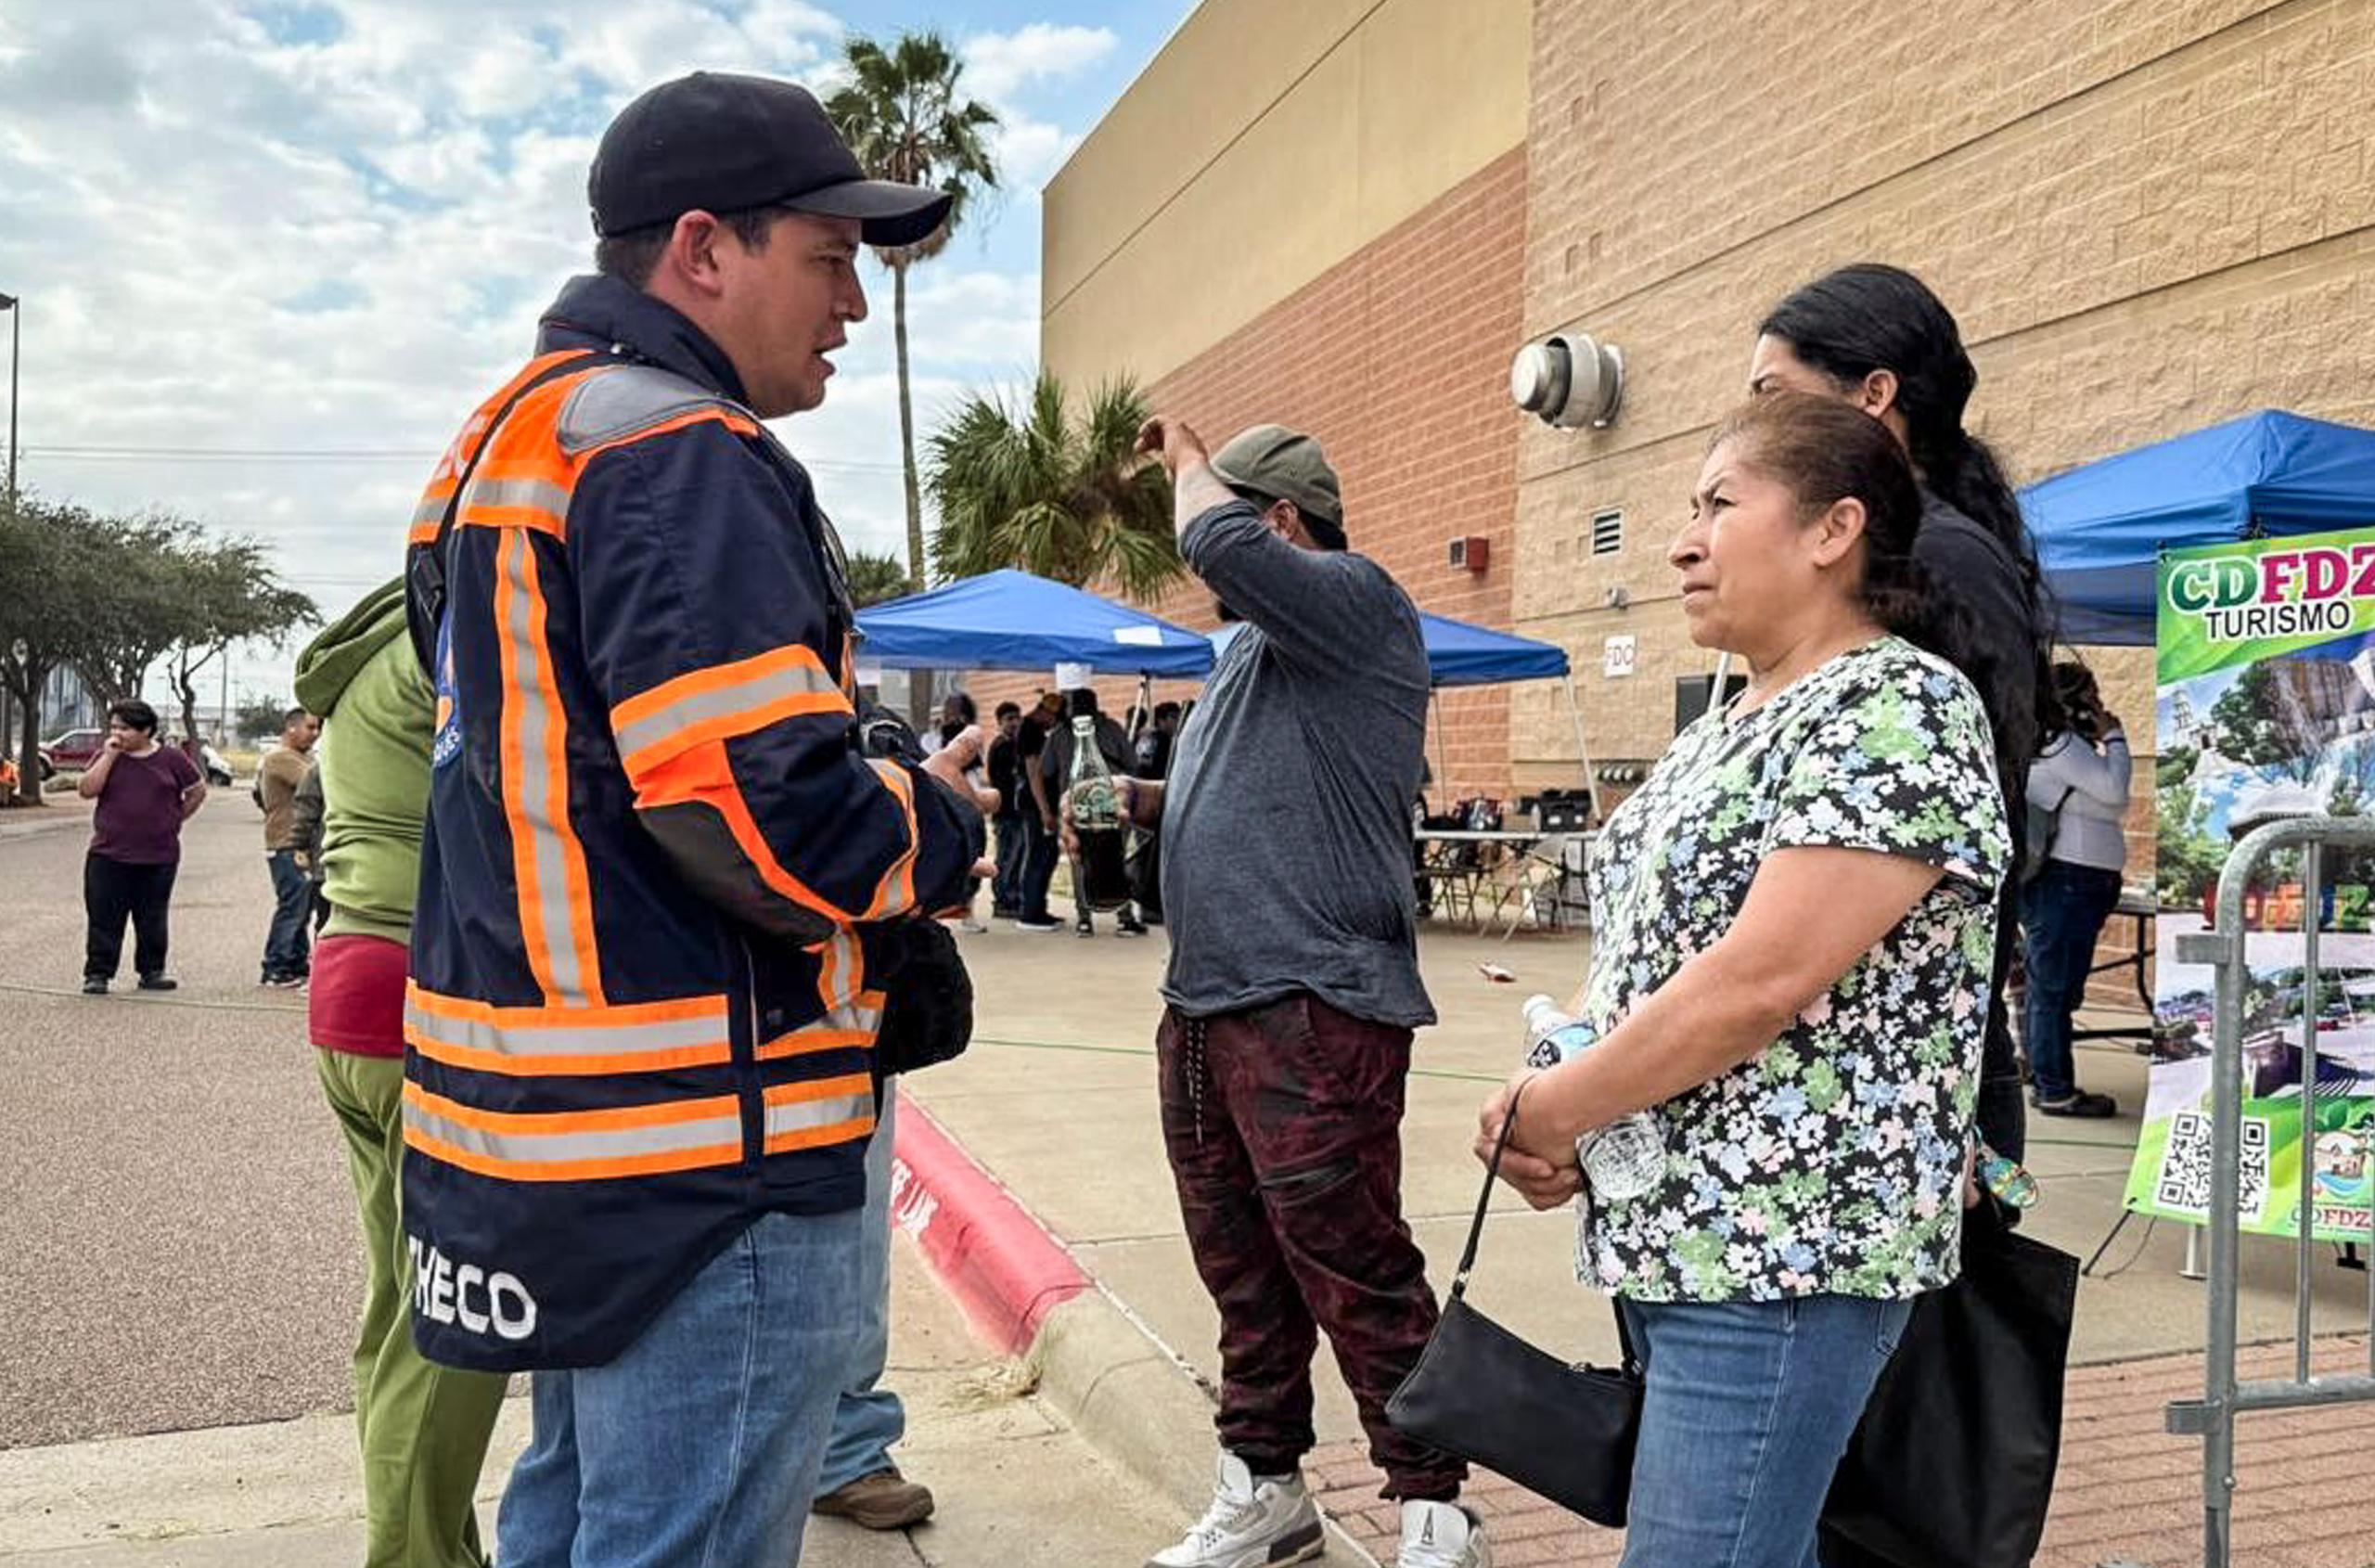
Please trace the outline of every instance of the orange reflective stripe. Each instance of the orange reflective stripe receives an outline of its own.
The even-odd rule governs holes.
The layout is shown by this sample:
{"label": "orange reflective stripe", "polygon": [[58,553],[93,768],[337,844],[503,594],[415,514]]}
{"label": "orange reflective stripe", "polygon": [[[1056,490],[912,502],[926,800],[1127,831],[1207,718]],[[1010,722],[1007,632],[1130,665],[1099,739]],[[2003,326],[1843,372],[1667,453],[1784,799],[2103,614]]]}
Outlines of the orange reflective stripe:
{"label": "orange reflective stripe", "polygon": [[737,1163],[743,1155],[742,1122],[738,1097],[729,1095],[580,1112],[492,1112],[407,1085],[404,1092],[404,1138],[409,1150],[481,1175],[520,1182],[598,1179]]}
{"label": "orange reflective stripe", "polygon": [[861,1073],[828,1079],[770,1086],[764,1091],[764,1153],[774,1154],[850,1141],[870,1133],[877,1125],[872,1075]]}
{"label": "orange reflective stripe", "polygon": [[594,942],[590,888],[582,845],[569,821],[570,795],[566,766],[567,717],[551,672],[544,598],[538,584],[533,546],[524,532],[509,531],[497,541],[494,599],[503,693],[499,749],[503,804],[510,833],[518,910],[530,967],[546,1001],[583,1006],[602,1004],[599,953]]}
{"label": "orange reflective stripe", "polygon": [[815,892],[778,862],[748,808],[734,779],[723,741],[700,742],[635,780],[638,810],[686,804],[700,805],[716,812],[751,868],[770,890],[837,924],[849,924],[854,917]]}
{"label": "orange reflective stripe", "polygon": [[602,453],[703,422],[717,422],[737,434],[748,437],[757,437],[759,428],[752,420],[716,406],[705,406],[652,425],[635,430],[614,440],[587,448],[575,456],[579,467]]}
{"label": "orange reflective stripe", "polygon": [[[439,461],[417,506],[407,538],[408,545],[432,544],[462,469],[469,463],[494,416],[520,387],[559,362],[582,353],[582,350],[560,350],[533,358],[476,409]],[[557,385],[574,385],[578,378],[563,378]]]}
{"label": "orange reflective stripe", "polygon": [[905,827],[905,846],[880,878],[874,900],[862,919],[878,919],[907,910],[916,903],[912,871],[919,846],[919,829],[913,799],[914,778],[892,762],[877,758],[868,764],[901,806]]}
{"label": "orange reflective stripe", "polygon": [[644,1073],[726,1063],[732,1059],[726,1000],[723,996],[595,1008],[499,1008],[428,992],[416,984],[407,989],[405,1040],[424,1057],[452,1066],[511,1076],[553,1076]]}
{"label": "orange reflective stripe", "polygon": [[610,715],[614,737],[630,779],[636,779],[692,745],[753,732],[785,717],[816,713],[847,718],[852,707],[812,648],[792,643],[761,655],[682,675],[630,698],[614,707]]}

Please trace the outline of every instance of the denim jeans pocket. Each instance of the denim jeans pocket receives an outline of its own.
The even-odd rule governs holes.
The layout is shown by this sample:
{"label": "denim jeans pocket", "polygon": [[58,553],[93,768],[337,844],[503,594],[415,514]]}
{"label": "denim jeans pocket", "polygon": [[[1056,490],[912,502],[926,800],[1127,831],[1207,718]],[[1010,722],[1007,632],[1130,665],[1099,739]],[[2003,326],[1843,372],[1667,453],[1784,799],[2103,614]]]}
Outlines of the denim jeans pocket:
{"label": "denim jeans pocket", "polygon": [[1911,1302],[1882,1299],[1872,1302],[1874,1331],[1874,1347],[1883,1363],[1893,1356],[1901,1340],[1909,1318]]}

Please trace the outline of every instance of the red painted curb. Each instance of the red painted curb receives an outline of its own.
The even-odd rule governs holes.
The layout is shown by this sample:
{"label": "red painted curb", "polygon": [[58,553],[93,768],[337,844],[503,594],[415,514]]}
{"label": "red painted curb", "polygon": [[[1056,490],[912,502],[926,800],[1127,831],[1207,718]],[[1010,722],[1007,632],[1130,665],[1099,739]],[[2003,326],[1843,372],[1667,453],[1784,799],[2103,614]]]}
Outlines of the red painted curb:
{"label": "red painted curb", "polygon": [[1049,1311],[1087,1289],[1090,1281],[1070,1253],[911,1098],[903,1097],[895,1125],[891,1201],[892,1220],[912,1235],[978,1333],[1008,1355],[1027,1351]]}

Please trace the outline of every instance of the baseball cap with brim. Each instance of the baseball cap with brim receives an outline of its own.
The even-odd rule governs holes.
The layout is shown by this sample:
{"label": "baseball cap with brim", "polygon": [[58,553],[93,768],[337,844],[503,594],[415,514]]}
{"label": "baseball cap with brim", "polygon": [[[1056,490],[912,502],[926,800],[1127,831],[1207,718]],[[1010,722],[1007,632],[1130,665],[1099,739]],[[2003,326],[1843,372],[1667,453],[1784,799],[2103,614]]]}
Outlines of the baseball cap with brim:
{"label": "baseball cap with brim", "polygon": [[625,107],[604,133],[589,174],[588,191],[595,230],[606,238],[672,222],[690,210],[725,212],[773,207],[859,221],[864,242],[882,246],[910,246],[929,237],[945,218],[953,200],[948,192],[869,178],[813,94],[794,84],[761,77],[699,71],[651,88]]}
{"label": "baseball cap with brim", "polygon": [[1315,438],[1277,424],[1261,424],[1240,432],[1209,458],[1212,469],[1226,484],[1275,499],[1291,501],[1305,519],[1322,524],[1329,544],[1342,545],[1342,511],[1340,480]]}
{"label": "baseball cap with brim", "polygon": [[861,179],[812,191],[777,203],[788,209],[821,216],[860,220],[864,242],[873,246],[894,247],[913,245],[930,237],[943,224],[954,200],[949,193],[892,182]]}

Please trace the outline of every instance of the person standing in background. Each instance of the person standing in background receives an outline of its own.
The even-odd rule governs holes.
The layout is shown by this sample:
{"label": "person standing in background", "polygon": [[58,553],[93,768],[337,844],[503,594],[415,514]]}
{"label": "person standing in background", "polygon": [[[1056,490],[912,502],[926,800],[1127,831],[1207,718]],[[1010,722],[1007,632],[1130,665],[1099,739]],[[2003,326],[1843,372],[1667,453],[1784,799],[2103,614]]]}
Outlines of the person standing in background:
{"label": "person standing in background", "polygon": [[1020,803],[1023,816],[1024,847],[1016,929],[1038,934],[1055,933],[1062,929],[1047,911],[1047,897],[1058,858],[1059,831],[1055,802],[1060,791],[1048,792],[1043,772],[1043,759],[1053,732],[1063,724],[1064,699],[1059,691],[1042,691],[1033,711],[1023,717],[1017,734],[1017,756],[1028,798]]}
{"label": "person standing in background", "polygon": [[1018,738],[1022,724],[1020,704],[1006,700],[995,708],[995,735],[988,750],[985,769],[988,785],[998,792],[1000,804],[995,816],[996,875],[993,884],[993,916],[1012,919],[1019,915],[1026,846],[1023,791]]}
{"label": "person standing in background", "polygon": [[279,989],[303,985],[310,969],[310,908],[314,893],[308,876],[298,864],[295,847],[295,796],[310,767],[308,757],[319,730],[319,721],[301,706],[286,713],[279,745],[263,757],[259,765],[255,797],[264,813],[264,844],[276,901],[262,963],[261,984]]}
{"label": "person standing in background", "polygon": [[109,709],[109,734],[98,759],[78,780],[77,794],[96,802],[93,837],[83,868],[87,930],[83,993],[105,996],[120,964],[126,919],[135,932],[135,962],[140,990],[173,991],[177,983],[166,971],[170,896],[177,874],[181,825],[201,806],[205,794],[204,779],[184,752],[157,743],[158,716],[150,704],[132,699]]}
{"label": "person standing in background", "polygon": [[473,1497],[507,1380],[486,1373],[442,1367],[418,1354],[410,1330],[414,1274],[400,1213],[403,1121],[404,987],[429,781],[434,695],[407,637],[401,582],[369,594],[299,654],[295,691],[329,730],[301,796],[320,801],[311,861],[330,914],[314,960],[307,1017],[322,1092],[341,1133],[365,1247],[366,1291],[352,1363],[366,1501],[365,1568],[484,1568],[487,1557],[477,1528]]}
{"label": "person standing in background", "polygon": [[2077,1087],[2073,1049],[2072,1017],[2082,1000],[2100,931],[2119,899],[2125,859],[2125,822],[2133,765],[2123,726],[2104,707],[2094,675],[2086,666],[2073,661],[2056,663],[2052,675],[2067,726],[2051,736],[2031,768],[2025,793],[2033,822],[2047,813],[2051,822],[2042,866],[2021,892],[2021,917],[2026,980],[2022,1038],[2032,1074],[2031,1108],[2046,1116],[2100,1119],[2117,1115],[2114,1098]]}

